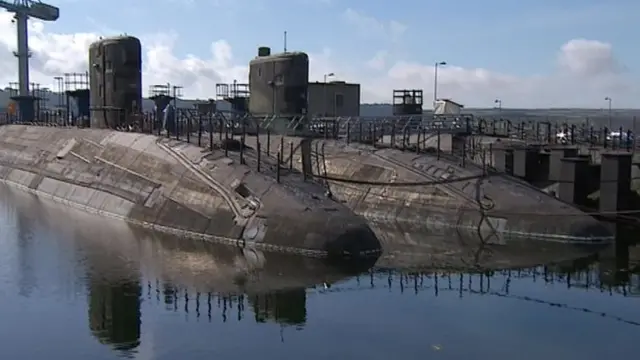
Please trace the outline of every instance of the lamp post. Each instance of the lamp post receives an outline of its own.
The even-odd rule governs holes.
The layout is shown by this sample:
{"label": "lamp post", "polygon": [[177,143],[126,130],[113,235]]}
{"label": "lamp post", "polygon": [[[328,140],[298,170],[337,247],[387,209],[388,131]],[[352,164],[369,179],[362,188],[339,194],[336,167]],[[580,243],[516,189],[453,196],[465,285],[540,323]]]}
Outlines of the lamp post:
{"label": "lamp post", "polygon": [[332,73],[324,74],[323,91],[323,110],[324,116],[327,116],[327,90],[327,78],[335,76],[335,73],[331,72]]}
{"label": "lamp post", "polygon": [[501,112],[502,106],[502,100],[500,99],[495,99],[494,102],[497,106],[499,111]]}
{"label": "lamp post", "polygon": [[609,102],[608,103],[608,126],[610,132],[612,128],[612,98],[610,97],[605,97],[605,101]]}
{"label": "lamp post", "polygon": [[438,81],[438,69],[440,66],[444,66],[448,64],[444,61],[440,61],[442,62],[436,62],[434,68],[434,95],[433,106],[435,110],[435,108],[437,99]]}

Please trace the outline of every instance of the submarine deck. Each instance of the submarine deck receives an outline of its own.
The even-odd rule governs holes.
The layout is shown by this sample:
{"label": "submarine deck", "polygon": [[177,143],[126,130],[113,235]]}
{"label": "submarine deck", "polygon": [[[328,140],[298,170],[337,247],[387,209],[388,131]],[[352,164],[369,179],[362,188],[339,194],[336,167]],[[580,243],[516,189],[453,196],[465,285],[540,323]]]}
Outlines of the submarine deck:
{"label": "submarine deck", "polygon": [[246,153],[242,164],[234,153],[226,154],[220,149],[207,150],[182,142],[152,135],[104,130],[7,125],[0,127],[0,181],[38,195],[50,198],[92,213],[123,219],[136,224],[179,235],[316,256],[365,254],[379,252],[379,244],[364,220],[343,205],[324,196],[324,189],[317,184],[303,181],[294,175],[286,176],[278,183],[268,171],[257,172],[245,162],[252,160]]}
{"label": "submarine deck", "polygon": [[[311,139],[310,169],[316,177],[316,181],[323,184],[334,197],[365,218],[386,246],[394,248],[407,241],[399,238],[407,234],[425,232],[442,232],[454,228],[481,235],[483,241],[500,244],[532,239],[575,244],[601,244],[613,241],[612,233],[592,217],[524,182],[495,173],[490,173],[468,159],[464,165],[461,159],[427,153],[418,154],[391,148],[376,148],[372,146],[329,139]],[[261,135],[246,138],[247,145],[256,148],[258,139],[262,153],[274,154],[284,148],[283,164],[302,171],[303,163],[302,136],[275,136]],[[480,141],[492,141],[484,135]]]}

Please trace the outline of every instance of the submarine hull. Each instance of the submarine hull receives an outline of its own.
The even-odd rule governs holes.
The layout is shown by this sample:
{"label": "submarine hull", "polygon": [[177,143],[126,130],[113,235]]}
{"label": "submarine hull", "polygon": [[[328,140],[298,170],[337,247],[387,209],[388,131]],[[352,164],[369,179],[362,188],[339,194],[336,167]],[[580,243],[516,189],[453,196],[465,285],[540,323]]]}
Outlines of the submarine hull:
{"label": "submarine hull", "polygon": [[[442,228],[449,228],[476,234],[496,244],[535,240],[579,245],[599,245],[612,243],[614,236],[610,230],[592,217],[569,204],[563,202],[522,181],[499,174],[488,174],[479,166],[469,161],[462,165],[459,160],[439,157],[435,154],[417,154],[388,148],[382,149],[360,144],[349,144],[329,139],[312,139],[311,149],[307,166],[333,197],[367,219],[371,223],[385,223],[422,229],[426,231]],[[290,164],[300,172],[303,168],[303,158],[301,148],[302,137],[285,136],[283,142],[290,145],[283,148],[295,149]],[[277,152],[280,143],[279,136],[271,136],[270,142],[261,138],[261,148],[267,143],[272,144],[271,154]],[[285,161],[290,158],[289,152],[285,151]],[[322,175],[331,179],[326,181]],[[380,237],[384,234],[375,232]]]}
{"label": "submarine hull", "polygon": [[15,125],[0,126],[0,181],[28,192],[60,202],[87,212],[120,219],[142,226],[177,235],[243,245],[249,244],[260,248],[320,257],[346,256],[357,257],[379,252],[381,246],[363,218],[355,214],[347,207],[323,196],[324,188],[307,186],[300,190],[294,178],[283,187],[273,178],[237,161],[220,150],[207,151],[187,143],[151,135],[94,129],[72,129]]}
{"label": "submarine hull", "polygon": [[[0,188],[0,206],[15,209],[22,222],[34,222],[63,245],[69,245],[80,250],[88,263],[88,276],[94,280],[118,283],[139,279],[141,273],[152,279],[183,288],[226,295],[247,293],[256,294],[311,287],[323,283],[336,283],[367,270],[375,263],[376,257],[367,258],[360,262],[347,261],[341,262],[283,253],[263,251],[256,248],[231,246],[185,239],[154,231],[113,219],[100,218],[72,208],[9,188]],[[73,225],[67,224],[71,218]]]}

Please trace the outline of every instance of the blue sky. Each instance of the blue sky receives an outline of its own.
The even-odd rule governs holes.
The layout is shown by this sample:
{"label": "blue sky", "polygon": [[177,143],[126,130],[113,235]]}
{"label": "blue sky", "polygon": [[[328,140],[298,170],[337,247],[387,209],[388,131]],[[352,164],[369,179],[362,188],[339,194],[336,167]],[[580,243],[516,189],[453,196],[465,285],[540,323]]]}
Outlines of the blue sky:
{"label": "blue sky", "polygon": [[[488,102],[490,97],[505,97],[505,107],[509,102],[533,106],[560,106],[562,101],[550,96],[540,103],[528,100],[542,91],[543,80],[567,75],[559,70],[558,56],[563,45],[574,39],[586,39],[610,46],[608,54],[597,54],[590,60],[615,62],[619,71],[615,79],[602,77],[574,87],[569,82],[587,82],[574,76],[553,87],[563,89],[563,93],[589,89],[588,93],[565,100],[566,104],[599,107],[598,99],[612,95],[620,106],[633,106],[640,93],[631,78],[638,77],[633,60],[639,58],[632,38],[640,29],[636,18],[640,12],[640,2],[628,0],[566,0],[560,1],[538,0],[491,0],[479,1],[457,0],[399,0],[393,1],[321,0],[170,0],[140,1],[52,0],[52,4],[62,7],[58,23],[46,24],[44,32],[62,34],[89,33],[105,35],[115,32],[126,32],[146,39],[153,34],[171,34],[170,52],[177,60],[190,56],[203,60],[212,59],[211,42],[224,40],[232,48],[234,65],[245,66],[262,44],[281,51],[283,32],[288,31],[288,49],[307,51],[312,57],[312,76],[317,80],[326,72],[335,72],[336,76],[363,83],[363,96],[373,101],[384,100],[386,87],[422,86],[426,92],[433,88],[430,66],[436,61],[446,60],[451,68],[442,70],[442,92],[473,105]],[[482,87],[495,88],[508,80],[511,85],[501,93],[499,89],[483,97],[472,94],[482,92]],[[377,55],[384,54],[385,64],[374,68],[365,65]],[[414,75],[398,75],[401,66],[409,65],[414,66]],[[216,69],[220,79],[227,80],[223,70]],[[419,84],[409,79],[417,76],[424,80]],[[515,82],[521,80],[523,86],[514,86]],[[471,75],[475,80],[464,80]]]}

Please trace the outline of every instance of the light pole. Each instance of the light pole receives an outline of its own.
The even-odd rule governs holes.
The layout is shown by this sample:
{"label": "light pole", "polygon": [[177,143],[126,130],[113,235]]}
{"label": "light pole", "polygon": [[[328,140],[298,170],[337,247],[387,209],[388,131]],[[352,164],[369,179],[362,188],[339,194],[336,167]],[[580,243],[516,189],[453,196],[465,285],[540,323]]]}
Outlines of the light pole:
{"label": "light pole", "polygon": [[611,97],[607,97],[606,96],[605,101],[608,101],[608,126],[610,132],[612,129],[612,99]]}
{"label": "light pole", "polygon": [[502,107],[502,100],[500,99],[495,99],[494,102],[497,106],[499,111],[501,111]]}
{"label": "light pole", "polygon": [[335,73],[331,72],[332,73],[324,74],[323,93],[323,110],[324,116],[328,116],[327,111],[328,106],[327,101],[327,78],[335,76]]}
{"label": "light pole", "polygon": [[435,108],[437,100],[438,80],[438,69],[440,66],[444,66],[448,64],[444,61],[440,61],[442,62],[436,62],[434,68],[434,95],[433,106],[435,110]]}

